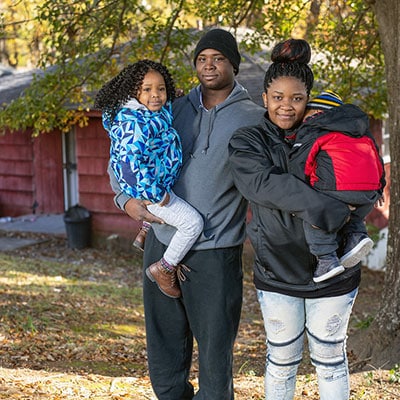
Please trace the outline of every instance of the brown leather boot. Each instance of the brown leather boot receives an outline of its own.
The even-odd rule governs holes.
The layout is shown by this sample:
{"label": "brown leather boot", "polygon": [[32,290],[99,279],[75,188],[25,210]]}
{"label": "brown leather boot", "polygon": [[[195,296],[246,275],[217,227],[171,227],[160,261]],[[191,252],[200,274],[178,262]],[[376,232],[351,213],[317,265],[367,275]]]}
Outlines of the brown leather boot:
{"label": "brown leather boot", "polygon": [[167,296],[173,298],[177,298],[181,297],[181,292],[178,281],[177,276],[176,270],[170,271],[161,265],[161,259],[155,263],[149,266],[146,270],[146,274],[149,279],[157,284],[161,292]]}
{"label": "brown leather boot", "polygon": [[139,231],[132,245],[142,251],[144,251],[144,246],[147,233],[151,226],[149,223],[145,222],[143,222],[142,226]]}

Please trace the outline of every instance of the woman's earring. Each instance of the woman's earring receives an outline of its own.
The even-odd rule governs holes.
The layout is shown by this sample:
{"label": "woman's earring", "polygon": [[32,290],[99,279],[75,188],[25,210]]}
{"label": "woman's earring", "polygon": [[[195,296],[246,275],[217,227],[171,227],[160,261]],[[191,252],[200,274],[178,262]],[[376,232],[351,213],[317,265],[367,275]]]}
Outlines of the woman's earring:
{"label": "woman's earring", "polygon": [[268,104],[266,92],[264,91],[262,94],[264,108],[267,109],[268,109],[267,106]]}

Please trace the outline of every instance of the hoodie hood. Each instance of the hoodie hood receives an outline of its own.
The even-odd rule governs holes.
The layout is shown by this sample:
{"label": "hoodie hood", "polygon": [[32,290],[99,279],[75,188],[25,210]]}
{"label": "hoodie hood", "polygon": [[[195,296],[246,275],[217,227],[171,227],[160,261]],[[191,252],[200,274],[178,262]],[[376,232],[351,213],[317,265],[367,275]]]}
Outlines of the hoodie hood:
{"label": "hoodie hood", "polygon": [[[207,153],[210,143],[210,137],[213,132],[217,130],[214,125],[217,114],[221,116],[227,108],[236,103],[244,101],[252,101],[248,92],[242,85],[235,81],[234,88],[228,97],[221,103],[209,110],[206,110],[202,104],[201,100],[202,96],[200,85],[190,91],[188,95],[183,98],[177,99],[174,103],[174,115],[178,115],[184,107],[188,107],[184,104],[188,101],[191,105],[193,113],[193,128],[190,130],[197,133],[192,138],[190,146],[186,152],[186,156],[192,156],[198,148],[198,137],[201,131],[203,136],[200,144],[202,153]],[[224,115],[223,119],[224,123],[228,123],[228,120],[232,121],[236,121],[237,116],[233,115]],[[240,125],[239,120],[234,126]]]}
{"label": "hoodie hood", "polygon": [[[214,107],[218,111],[236,102],[244,100],[252,100],[247,90],[242,85],[235,81],[234,86],[232,91],[226,99],[221,103]],[[187,98],[192,105],[196,111],[200,107],[202,107],[201,99],[202,97],[201,89],[201,85],[199,85],[192,90],[191,90],[187,96]]]}

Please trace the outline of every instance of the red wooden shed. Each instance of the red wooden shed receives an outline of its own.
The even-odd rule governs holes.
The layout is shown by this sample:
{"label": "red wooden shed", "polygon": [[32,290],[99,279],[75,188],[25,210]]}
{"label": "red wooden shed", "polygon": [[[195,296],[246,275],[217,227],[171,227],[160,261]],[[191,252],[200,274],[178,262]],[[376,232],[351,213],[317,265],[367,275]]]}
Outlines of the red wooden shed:
{"label": "red wooden shed", "polygon": [[[7,216],[14,217],[33,213],[42,214],[63,214],[68,208],[78,204],[88,209],[91,214],[92,237],[101,239],[116,233],[121,238],[132,239],[140,226],[115,207],[107,173],[109,153],[109,139],[102,126],[100,112],[90,111],[88,127],[76,126],[66,134],[56,131],[33,138],[30,131],[7,133],[0,138],[0,217]],[[264,69],[247,57],[242,63],[238,79],[249,91],[255,101],[261,103],[261,97]],[[33,72],[13,74],[0,78],[0,104],[7,103],[21,94],[24,88],[28,86],[32,79]],[[385,192],[387,200],[384,209],[373,210],[368,220],[380,228],[387,226],[389,198],[389,185]],[[379,143],[382,144],[382,123],[378,121],[371,121],[371,128]],[[389,163],[386,168],[388,178],[391,172]]]}

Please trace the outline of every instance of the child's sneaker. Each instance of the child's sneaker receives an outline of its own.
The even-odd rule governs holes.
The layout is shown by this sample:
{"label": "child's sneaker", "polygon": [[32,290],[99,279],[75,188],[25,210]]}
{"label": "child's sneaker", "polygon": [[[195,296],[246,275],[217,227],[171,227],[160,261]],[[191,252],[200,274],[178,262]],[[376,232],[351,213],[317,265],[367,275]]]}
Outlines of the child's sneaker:
{"label": "child's sneaker", "polygon": [[313,278],[314,282],[321,282],[325,280],[329,279],[341,273],[345,270],[343,266],[340,263],[336,253],[332,253],[327,255],[321,256],[318,257],[318,262]]}
{"label": "child's sneaker", "polygon": [[363,233],[354,233],[347,235],[343,255],[340,259],[340,263],[346,268],[350,268],[356,265],[369,253],[375,243],[369,238],[367,234]]}

